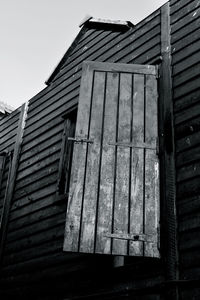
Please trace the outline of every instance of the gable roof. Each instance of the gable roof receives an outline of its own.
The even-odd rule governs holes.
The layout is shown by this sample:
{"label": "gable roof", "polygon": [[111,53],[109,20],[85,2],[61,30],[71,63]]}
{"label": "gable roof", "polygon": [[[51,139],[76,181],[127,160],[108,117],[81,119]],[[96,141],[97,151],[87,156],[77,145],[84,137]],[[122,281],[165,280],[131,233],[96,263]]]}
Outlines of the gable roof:
{"label": "gable roof", "polygon": [[72,52],[75,48],[82,37],[88,29],[97,29],[119,31],[126,31],[133,27],[134,25],[129,21],[112,20],[100,19],[93,18],[92,16],[87,15],[80,24],[79,27],[82,27],[80,31],[73,42],[64,55],[49,77],[45,82],[46,85],[50,85],[57,74]]}

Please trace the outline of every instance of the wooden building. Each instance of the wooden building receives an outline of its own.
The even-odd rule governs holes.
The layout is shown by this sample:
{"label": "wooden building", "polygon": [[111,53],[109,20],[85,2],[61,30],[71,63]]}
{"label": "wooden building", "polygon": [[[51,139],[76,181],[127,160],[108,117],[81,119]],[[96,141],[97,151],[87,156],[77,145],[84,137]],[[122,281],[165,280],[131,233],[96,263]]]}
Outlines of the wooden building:
{"label": "wooden building", "polygon": [[0,295],[2,299],[135,299],[139,300],[164,299],[200,299],[200,140],[200,0],[171,0],[135,26],[129,22],[115,22],[90,18],[82,24],[80,32],[46,83],[47,87],[21,107],[0,119],[0,214],[1,218],[0,237]]}

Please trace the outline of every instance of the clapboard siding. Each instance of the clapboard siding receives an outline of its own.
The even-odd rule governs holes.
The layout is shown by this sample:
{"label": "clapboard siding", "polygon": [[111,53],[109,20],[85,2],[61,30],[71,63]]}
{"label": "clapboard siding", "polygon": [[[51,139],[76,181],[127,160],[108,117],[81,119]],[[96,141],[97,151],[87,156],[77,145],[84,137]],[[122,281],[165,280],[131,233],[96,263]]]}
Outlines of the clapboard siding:
{"label": "clapboard siding", "polygon": [[[174,114],[175,130],[176,158],[177,186],[178,235],[179,239],[180,278],[185,279],[196,280],[200,278],[199,242],[200,230],[199,214],[200,212],[200,203],[199,199],[200,191],[199,185],[200,177],[200,158],[199,154],[200,150],[200,93],[199,89],[200,83],[200,42],[199,38],[200,12],[200,1],[196,0],[190,1],[175,1],[171,0],[171,23],[172,61],[173,83]],[[199,289],[185,288],[180,289],[182,299],[197,299],[199,295]]]}
{"label": "clapboard siding", "polygon": [[14,146],[17,134],[18,125],[21,108],[18,108],[18,109],[14,111],[9,115],[5,117],[0,120],[0,152],[5,150],[9,153],[6,157],[4,169],[3,171],[1,184],[0,191],[0,219],[1,217],[6,190],[8,178],[10,165],[11,163],[11,155],[9,155],[14,148]]}
{"label": "clapboard siding", "polygon": [[[92,276],[89,270],[98,271],[101,265],[107,262],[107,266],[112,266],[112,257],[104,257],[66,254],[62,252],[66,208],[67,202],[56,197],[59,162],[64,124],[63,116],[71,109],[76,107],[78,102],[80,83],[82,72],[82,64],[84,60],[91,60],[128,63],[139,63],[144,64],[152,62],[160,57],[160,9],[126,32],[102,29],[86,29],[69,54],[58,72],[47,87],[30,100],[28,110],[24,132],[14,194],[10,214],[10,218],[5,249],[2,272],[3,276],[2,282],[9,285],[9,293],[15,292],[20,281],[20,289],[33,294],[35,284],[41,290],[48,292],[49,297],[57,284],[60,288],[60,281],[64,285],[57,291],[58,295],[63,290],[70,289],[65,281],[67,274],[77,273],[83,270],[87,271],[85,278],[95,285],[98,279]],[[141,285],[145,285],[148,278],[155,278],[155,282],[160,282],[162,275],[159,262],[158,267],[150,271],[143,281],[140,273]],[[5,137],[12,136],[12,131],[8,129],[4,121]],[[50,278],[54,281],[54,285],[44,285]],[[80,277],[79,286],[84,285],[83,278]],[[15,129],[15,123],[10,121],[10,126]],[[89,293],[90,288],[85,286]],[[107,289],[111,292],[112,286]],[[155,275],[157,271],[160,276]]]}

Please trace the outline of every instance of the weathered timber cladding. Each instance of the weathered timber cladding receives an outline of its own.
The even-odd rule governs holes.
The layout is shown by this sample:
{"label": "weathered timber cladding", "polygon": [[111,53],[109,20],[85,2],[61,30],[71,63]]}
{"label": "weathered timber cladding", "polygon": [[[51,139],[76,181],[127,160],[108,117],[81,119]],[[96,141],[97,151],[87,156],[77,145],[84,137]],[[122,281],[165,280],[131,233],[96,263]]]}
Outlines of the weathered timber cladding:
{"label": "weathered timber cladding", "polygon": [[171,1],[171,34],[173,85],[174,115],[175,129],[177,188],[177,200],[178,224],[180,280],[188,280],[189,286],[180,287],[180,293],[181,299],[198,299],[200,294],[197,281],[200,279],[200,262],[199,258],[200,236],[200,224],[199,220],[200,206],[200,187],[199,189],[200,173],[199,157],[200,149],[200,89],[200,37],[199,33],[200,23],[200,1],[195,0],[191,1],[181,0],[183,1]]}
{"label": "weathered timber cladding", "polygon": [[[29,297],[39,297],[38,290],[42,299],[53,297],[63,295],[77,295],[97,294],[99,289],[104,290],[105,295],[99,297],[107,299],[114,288],[122,290],[118,291],[123,298],[124,290],[120,283],[124,275],[119,272],[119,279],[115,282],[115,271],[112,266],[112,258],[108,256],[104,257],[69,254],[62,252],[66,206],[66,201],[56,196],[60,157],[64,124],[63,116],[78,103],[82,64],[84,60],[91,60],[129,63],[152,64],[160,58],[160,9],[139,24],[125,32],[102,28],[96,29],[86,28],[78,38],[76,45],[67,56],[56,76],[51,79],[50,85],[30,100],[23,140],[11,211],[2,270],[1,274],[4,294],[8,293],[17,295],[29,293]],[[127,267],[127,274],[134,273],[141,286],[148,287],[156,285],[161,281],[162,275],[160,268],[161,261],[154,264],[154,268],[149,267],[149,272],[144,271],[145,265],[153,264],[147,260],[145,264],[141,263],[137,266]],[[112,283],[107,284],[108,276],[105,280],[96,275],[102,268],[113,278]],[[153,290],[154,299],[159,299],[160,292]],[[135,284],[132,288],[134,293],[141,293]],[[143,299],[153,299],[149,296],[145,298]],[[131,269],[136,267],[135,272]],[[150,283],[147,278],[151,278]]]}
{"label": "weathered timber cladding", "polygon": [[[113,268],[113,261],[110,255],[83,255],[63,252],[64,229],[66,217],[67,196],[60,195],[68,191],[59,184],[62,180],[62,168],[68,168],[62,160],[65,130],[71,115],[77,109],[82,71],[82,65],[85,60],[116,63],[161,65],[165,55],[161,46],[161,8],[143,21],[125,31],[121,31],[114,26],[91,28],[87,22],[77,38],[47,82],[48,86],[29,101],[27,116],[13,196],[10,209],[8,231],[6,237],[0,283],[0,294],[3,299],[15,298],[44,299],[133,299],[142,300],[161,299],[170,285],[175,286],[175,282],[162,283],[166,280],[177,278],[164,276],[165,259],[133,258],[126,258],[123,268]],[[172,68],[173,101],[176,156],[175,155],[177,191],[178,232],[180,279],[178,283],[180,299],[199,299],[198,281],[200,276],[199,249],[200,245],[199,239],[200,227],[199,219],[200,205],[200,189],[199,185],[200,167],[200,130],[199,104],[200,94],[200,55],[199,50],[200,1],[170,0],[170,17]],[[0,120],[0,151],[13,151],[17,132],[20,108],[9,116]],[[2,208],[9,171],[9,155],[5,162],[0,191],[0,213]],[[172,148],[169,144],[167,152]]]}

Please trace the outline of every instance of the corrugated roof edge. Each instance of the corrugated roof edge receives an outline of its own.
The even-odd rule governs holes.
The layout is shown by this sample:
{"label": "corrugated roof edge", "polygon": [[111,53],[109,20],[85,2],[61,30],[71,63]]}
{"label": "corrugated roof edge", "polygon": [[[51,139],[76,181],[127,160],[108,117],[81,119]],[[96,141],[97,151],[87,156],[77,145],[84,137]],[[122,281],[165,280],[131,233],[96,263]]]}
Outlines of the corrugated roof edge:
{"label": "corrugated roof edge", "polygon": [[100,19],[96,19],[91,16],[87,15],[80,24],[79,27],[82,27],[80,31],[73,42],[56,67],[50,76],[45,82],[46,85],[50,85],[53,80],[59,71],[59,70],[70,54],[74,49],[78,43],[82,36],[88,28],[109,28],[111,27],[117,30],[125,31],[130,29],[130,28],[134,26],[131,22],[127,21],[119,21],[121,20],[116,21],[110,20]]}

